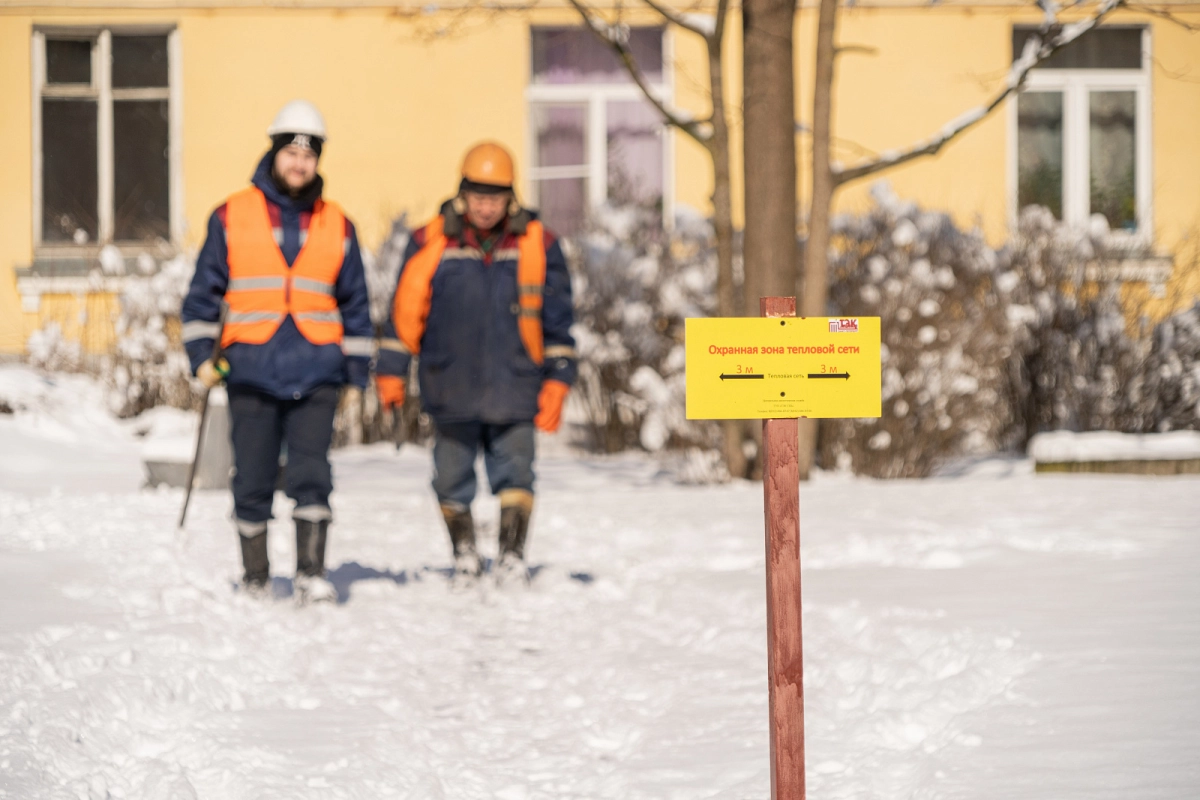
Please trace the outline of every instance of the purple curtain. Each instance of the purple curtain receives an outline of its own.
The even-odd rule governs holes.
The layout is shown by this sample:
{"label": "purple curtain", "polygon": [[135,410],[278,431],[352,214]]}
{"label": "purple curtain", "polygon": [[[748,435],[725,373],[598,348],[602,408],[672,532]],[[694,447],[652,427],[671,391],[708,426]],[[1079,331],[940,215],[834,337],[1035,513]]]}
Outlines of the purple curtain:
{"label": "purple curtain", "polygon": [[607,104],[606,114],[608,165],[608,198],[614,204],[636,203],[650,205],[660,204],[663,196],[663,151],[661,118],[656,110],[645,101],[614,101]]}
{"label": "purple curtain", "polygon": [[[532,33],[532,68],[533,82],[541,84],[623,84],[632,82],[629,75],[609,47],[599,42],[593,33],[585,28],[577,26],[558,28],[533,28]],[[663,82],[663,27],[636,27],[629,29],[629,46],[639,67],[651,83]]]}

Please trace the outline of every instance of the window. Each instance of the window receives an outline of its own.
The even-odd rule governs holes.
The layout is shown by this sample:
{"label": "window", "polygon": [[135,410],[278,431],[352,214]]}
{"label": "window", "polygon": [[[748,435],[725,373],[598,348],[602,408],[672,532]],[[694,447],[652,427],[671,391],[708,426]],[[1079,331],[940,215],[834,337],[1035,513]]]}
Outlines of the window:
{"label": "window", "polygon": [[[669,137],[664,136],[660,115],[646,100],[615,56],[584,27],[532,29],[532,82],[527,92],[530,109],[530,181],[533,201],[550,227],[563,235],[579,232],[590,209],[607,203],[648,205],[665,212]],[[654,92],[669,100],[663,45],[663,28],[629,28],[629,45]]]}
{"label": "window", "polygon": [[35,243],[40,247],[98,246],[107,243],[144,244],[175,240],[180,229],[178,125],[172,121],[178,112],[177,81],[172,79],[172,68],[177,65],[175,32],[38,28],[34,34]]}
{"label": "window", "polygon": [[[1103,215],[1112,231],[1147,234],[1151,231],[1150,138],[1150,83],[1148,69],[1149,32],[1142,28],[1111,26],[1095,29],[1061,50],[1029,74],[1026,87],[1012,106],[1011,132],[1014,143],[1010,205],[1014,212],[1031,204],[1045,205],[1060,219],[1079,225],[1095,214]],[[1035,30],[1015,27],[1012,35],[1013,57],[1018,57]]]}

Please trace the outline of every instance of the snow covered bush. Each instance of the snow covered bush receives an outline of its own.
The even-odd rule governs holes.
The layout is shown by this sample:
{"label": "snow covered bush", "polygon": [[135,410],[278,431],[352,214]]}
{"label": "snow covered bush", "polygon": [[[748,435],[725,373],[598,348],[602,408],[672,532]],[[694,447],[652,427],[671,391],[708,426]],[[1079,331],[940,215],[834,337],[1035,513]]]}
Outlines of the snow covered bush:
{"label": "snow covered bush", "polygon": [[1144,430],[1167,431],[1185,429],[1200,430],[1200,300],[1191,307],[1165,320],[1155,329],[1150,352],[1146,360],[1140,395],[1144,400],[1152,426],[1144,426]]}
{"label": "snow covered bush", "polygon": [[104,377],[110,388],[110,408],[121,417],[133,416],[153,407],[162,405],[189,409],[197,399],[190,382],[190,365],[181,341],[180,310],[194,271],[194,261],[181,253],[161,262],[144,252],[137,259],[137,273],[127,275],[124,289],[119,299],[120,313],[116,322],[117,341],[113,354],[105,360]]}
{"label": "snow covered bush", "polygon": [[962,456],[1006,449],[1022,452],[1034,434],[1051,430],[1145,432],[1197,427],[1200,416],[1200,304],[1163,322],[1149,335],[1141,335],[1132,322],[1140,317],[1121,276],[1121,265],[1150,255],[1112,233],[1099,215],[1084,230],[1060,223],[1043,207],[1026,208],[1009,241],[998,252],[989,247],[978,231],[960,231],[948,217],[899,200],[882,183],[873,190],[876,207],[861,217],[842,217],[835,221],[837,255],[831,266],[831,314],[882,317],[882,418],[823,421],[818,445],[820,466],[880,477],[924,476],[941,462]]}
{"label": "snow covered bush", "polygon": [[590,448],[604,453],[639,447],[652,452],[668,450],[688,451],[686,472],[699,480],[716,462],[706,454],[719,444],[716,425],[685,420],[684,319],[711,314],[715,306],[716,263],[709,224],[694,212],[680,211],[672,233],[663,232],[657,210],[632,206],[600,209],[577,241],[566,245],[572,268],[576,323],[573,330],[579,356],[579,378],[571,399],[582,416]]}
{"label": "snow covered bush", "polygon": [[404,253],[410,239],[412,231],[408,224],[407,215],[402,215],[394,220],[388,236],[381,245],[378,253],[373,253],[366,249],[361,249],[364,262],[364,270],[370,301],[370,315],[377,332],[381,330],[391,311],[390,303],[397,281]]}
{"label": "snow covered bush", "polygon": [[79,342],[64,338],[60,324],[56,321],[52,321],[31,334],[26,344],[29,362],[37,368],[49,372],[74,372],[81,371],[83,363],[82,349]]}
{"label": "snow covered bush", "polygon": [[[117,299],[119,310],[113,322],[115,338],[111,351],[104,353],[85,353],[79,341],[65,338],[58,322],[51,322],[32,334],[27,342],[28,360],[34,367],[49,372],[85,372],[100,378],[108,388],[108,405],[112,412],[123,417],[133,416],[159,404],[188,409],[196,402],[189,381],[189,364],[181,343],[180,308],[194,268],[192,260],[183,254],[158,258],[145,251],[136,258],[133,271],[127,269],[126,260],[115,246],[109,245],[101,250],[89,277],[90,291],[98,293],[105,292],[104,277],[122,279],[122,290]],[[104,325],[106,321],[80,319],[80,325]]]}
{"label": "snow covered bush", "polygon": [[1137,432],[1157,428],[1145,386],[1145,372],[1151,341],[1132,335],[1130,309],[1124,300],[1117,267],[1122,260],[1147,255],[1112,237],[1103,218],[1096,214],[1087,230],[1060,224],[1046,208],[1030,207],[1022,212],[1017,229],[1001,255],[1005,263],[1004,285],[1010,286],[1008,316],[1012,326],[1014,357],[1010,373],[1012,414],[1010,437],[1021,450],[1037,432],[1056,430]]}
{"label": "snow covered bush", "polygon": [[[372,382],[365,391],[361,408],[347,413],[339,413],[335,421],[334,446],[392,440],[419,442],[427,440],[431,432],[431,424],[420,412],[416,380],[409,380],[411,390],[403,409],[396,415],[384,412],[379,403],[371,375]],[[412,232],[405,214],[393,220],[390,232],[376,253],[362,248],[365,276],[370,302],[370,314],[376,337],[381,336],[383,326],[391,312],[390,305],[404,254]]]}
{"label": "snow covered bush", "polygon": [[946,214],[924,211],[895,197],[883,183],[872,189],[876,207],[861,217],[843,216],[834,221],[836,256],[831,262],[830,303],[837,316],[880,316],[882,333],[882,418],[821,421],[817,459],[821,467],[886,478],[924,476],[946,458],[995,449],[1006,427],[1006,361],[1011,353],[1003,292],[997,289],[998,260],[979,231],[961,231]]}

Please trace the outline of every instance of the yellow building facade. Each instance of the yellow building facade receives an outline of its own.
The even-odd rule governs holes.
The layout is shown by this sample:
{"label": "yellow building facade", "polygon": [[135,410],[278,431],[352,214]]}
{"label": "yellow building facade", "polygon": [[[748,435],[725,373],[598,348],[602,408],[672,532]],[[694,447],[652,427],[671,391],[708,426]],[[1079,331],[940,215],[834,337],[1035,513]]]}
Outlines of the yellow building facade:
{"label": "yellow building facade", "polygon": [[[707,153],[681,133],[661,130],[633,86],[582,42],[589,41],[570,6],[553,2],[513,10],[475,4],[385,5],[298,0],[285,8],[226,0],[69,0],[40,4],[0,0],[0,150],[6,157],[0,193],[0,353],[21,353],[31,332],[53,321],[96,352],[111,346],[115,296],[143,253],[157,260],[199,250],[212,208],[245,184],[268,143],[265,131],[280,105],[301,96],[321,108],[331,132],[320,163],[328,191],[356,221],[364,248],[377,249],[397,215],[423,222],[455,188],[461,153],[482,138],[498,139],[520,155],[519,191],[564,228],[597,204],[626,197],[661,202],[668,218],[681,205],[708,210],[712,178]],[[1012,101],[938,154],[884,173],[899,194],[983,228],[992,242],[1002,242],[1022,200],[1058,197],[1060,216],[1083,224],[1102,202],[1112,225],[1154,246],[1153,280],[1176,307],[1195,298],[1200,282],[1194,255],[1200,220],[1200,5],[1175,3],[1147,12],[1121,10],[1107,21],[1112,40],[1058,69],[1041,69],[1031,82],[1036,101]],[[1024,3],[867,3],[842,11],[835,107],[836,156],[847,164],[917,142],[995,94],[1006,78],[1016,38],[1040,17]],[[655,91],[673,105],[696,115],[708,114],[707,65],[701,40],[643,14],[629,19]],[[798,114],[803,125],[810,116],[815,9],[805,3],[796,16]],[[734,16],[725,53],[730,109],[738,109],[741,55]],[[868,203],[865,182],[844,188],[837,201],[841,211],[864,210]],[[99,269],[117,254],[126,267]],[[740,180],[734,175],[735,205],[741,206]],[[735,149],[741,123],[732,116]]]}

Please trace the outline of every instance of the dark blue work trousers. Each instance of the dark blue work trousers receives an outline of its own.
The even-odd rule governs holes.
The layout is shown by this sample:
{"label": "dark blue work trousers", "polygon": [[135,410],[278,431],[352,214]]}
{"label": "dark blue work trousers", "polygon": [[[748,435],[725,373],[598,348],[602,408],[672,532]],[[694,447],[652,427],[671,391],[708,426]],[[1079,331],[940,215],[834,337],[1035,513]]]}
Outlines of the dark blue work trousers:
{"label": "dark blue work trousers", "polygon": [[433,485],[439,504],[465,509],[469,508],[477,490],[475,463],[478,452],[482,449],[488,481],[493,495],[512,488],[533,492],[534,474],[535,436],[533,422],[492,424],[477,422],[438,423],[433,451],[434,471]]}
{"label": "dark blue work trousers", "polygon": [[325,384],[311,394],[295,400],[282,400],[247,387],[234,385],[228,387],[235,474],[232,482],[237,526],[243,535],[250,536],[266,531],[266,521],[272,518],[272,501],[277,483],[281,450],[286,445],[285,492],[295,503],[294,518],[317,521],[330,519],[329,498],[332,488],[331,468],[328,457],[340,388]]}

